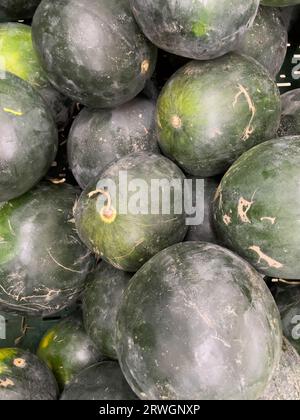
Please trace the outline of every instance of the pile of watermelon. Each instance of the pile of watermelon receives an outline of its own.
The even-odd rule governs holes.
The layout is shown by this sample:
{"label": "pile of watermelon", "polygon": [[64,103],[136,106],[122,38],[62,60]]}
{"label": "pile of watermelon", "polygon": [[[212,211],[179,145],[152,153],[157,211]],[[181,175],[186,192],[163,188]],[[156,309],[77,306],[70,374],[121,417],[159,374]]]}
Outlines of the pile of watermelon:
{"label": "pile of watermelon", "polygon": [[300,0],[235,0],[0,0],[0,400],[300,400],[300,114],[299,65],[296,60],[294,44],[299,46]]}

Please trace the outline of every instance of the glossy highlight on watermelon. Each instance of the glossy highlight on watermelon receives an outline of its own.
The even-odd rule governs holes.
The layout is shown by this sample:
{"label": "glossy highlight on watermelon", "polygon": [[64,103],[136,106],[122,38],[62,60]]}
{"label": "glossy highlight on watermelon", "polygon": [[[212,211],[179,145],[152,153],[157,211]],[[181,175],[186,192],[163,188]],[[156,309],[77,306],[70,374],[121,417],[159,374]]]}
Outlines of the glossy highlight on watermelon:
{"label": "glossy highlight on watermelon", "polygon": [[67,184],[57,186],[46,184],[42,184],[19,198],[11,201],[0,206],[0,309],[16,312],[22,315],[47,316],[55,314],[75,303],[84,286],[85,278],[94,265],[94,259],[90,253],[80,241],[76,233],[73,215],[73,208],[77,195],[78,190]]}
{"label": "glossy highlight on watermelon", "polygon": [[117,313],[124,291],[128,285],[130,278],[133,276],[123,271],[118,270],[105,262],[101,262],[98,268],[88,276],[87,283],[84,290],[83,297],[83,319],[85,328],[87,332],[99,349],[102,354],[112,359],[117,359],[115,340],[116,319]]}
{"label": "glossy highlight on watermelon", "polygon": [[298,191],[300,160],[300,137],[284,137],[266,142],[248,151],[239,159],[235,163],[224,176],[215,197],[214,209],[217,232],[226,245],[246,259],[263,274],[271,277],[296,280],[300,278],[300,263],[297,252],[300,246],[300,230],[298,221],[300,217],[300,199]]}
{"label": "glossy highlight on watermelon", "polygon": [[187,242],[172,246],[159,253],[144,265],[133,277],[125,293],[118,313],[117,324],[117,350],[122,371],[133,390],[142,399],[178,399],[201,400],[254,399],[260,397],[268,384],[277,365],[281,354],[281,329],[279,313],[273,298],[261,276],[246,262],[228,250],[217,245],[201,242]]}
{"label": "glossy highlight on watermelon", "polygon": [[15,348],[0,348],[0,401],[9,400],[56,400],[58,395],[58,389],[53,375],[44,363],[31,353]]}
{"label": "glossy highlight on watermelon", "polygon": [[177,55],[200,60],[205,60],[215,58],[235,49],[236,46],[245,33],[252,26],[260,0],[250,0],[246,1],[240,0],[202,0],[198,1],[188,0],[179,2],[174,0],[130,0],[131,7],[136,19],[146,36],[156,45],[160,48]]}
{"label": "glossy highlight on watermelon", "polygon": [[95,110],[83,109],[73,123],[68,140],[68,157],[71,169],[80,186],[84,189],[98,174],[104,170],[107,165],[118,159],[134,152],[143,151],[155,152],[159,153],[155,124],[155,102],[139,97],[126,104],[113,110]]}
{"label": "glossy highlight on watermelon", "polygon": [[10,73],[4,73],[0,80],[0,202],[4,202],[10,200],[23,194],[36,185],[47,172],[51,165],[55,157],[57,149],[58,136],[54,121],[45,103],[36,90],[31,87],[28,83]]}
{"label": "glossy highlight on watermelon", "polygon": [[75,375],[85,368],[94,364],[103,359],[96,346],[86,333],[84,329],[80,315],[65,319],[51,328],[46,332],[39,345],[37,352],[38,357],[45,362],[54,374],[61,390],[69,383]]}
{"label": "glossy highlight on watermelon", "polygon": [[86,106],[98,108],[109,108],[118,106],[132,99],[144,89],[147,80],[151,77],[155,67],[157,53],[156,48],[149,43],[139,29],[132,14],[127,0],[43,0],[36,12],[32,23],[33,42],[43,68],[52,84],[63,93]]}
{"label": "glossy highlight on watermelon", "polygon": [[[97,255],[118,269],[130,272],[135,272],[149,259],[159,251],[173,244],[183,240],[187,231],[184,212],[176,211],[177,203],[182,203],[184,176],[182,172],[173,162],[162,156],[151,153],[141,152],[129,155],[112,164],[107,168],[85,189],[80,198],[75,209],[75,217],[78,233],[84,243]],[[163,198],[168,195],[169,199],[169,207],[165,213],[162,212]],[[153,195],[151,185],[153,180],[155,181]],[[175,180],[174,188],[169,188]]]}
{"label": "glossy highlight on watermelon", "polygon": [[159,140],[159,144],[164,154],[175,162],[188,173],[195,176],[207,177],[221,174],[244,152],[257,144],[274,137],[279,126],[280,118],[280,96],[276,84],[262,67],[252,59],[232,53],[218,59],[204,62],[195,61],[191,62],[178,71],[165,86],[158,100],[157,109],[157,124]]}
{"label": "glossy highlight on watermelon", "polygon": [[61,400],[94,400],[98,401],[111,400],[137,400],[136,396],[130,388],[125,379],[117,362],[106,361],[92,366],[85,369],[76,376],[73,379],[64,391],[61,397]]}

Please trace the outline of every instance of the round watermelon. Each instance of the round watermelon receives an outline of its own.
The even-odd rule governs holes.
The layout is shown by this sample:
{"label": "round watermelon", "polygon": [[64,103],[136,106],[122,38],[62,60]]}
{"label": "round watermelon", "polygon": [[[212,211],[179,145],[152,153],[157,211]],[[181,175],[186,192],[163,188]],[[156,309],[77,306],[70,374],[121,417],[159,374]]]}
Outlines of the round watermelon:
{"label": "round watermelon", "polygon": [[281,125],[280,123],[279,134],[281,136],[293,136],[300,135],[300,89],[295,89],[285,93],[281,96],[282,108]]}
{"label": "round watermelon", "polygon": [[58,395],[57,385],[53,375],[44,363],[31,353],[15,348],[0,348],[0,401],[9,400],[56,400]]}
{"label": "round watermelon", "polygon": [[128,285],[129,281],[132,276],[128,273],[118,270],[103,261],[94,272],[90,274],[83,295],[83,319],[85,328],[87,332],[99,349],[102,354],[112,359],[117,359],[115,340],[116,319],[118,308],[122,298],[124,291]]}
{"label": "round watermelon", "polygon": [[[217,178],[211,178],[199,179],[193,178],[191,188],[192,191],[193,205],[196,209],[201,206],[200,215],[202,214],[203,217],[199,224],[197,220],[195,220],[195,224],[191,225],[186,236],[185,241],[201,241],[208,242],[217,243],[218,241],[215,230],[213,224],[213,201],[219,182]],[[196,214],[192,216],[196,218]]]}
{"label": "round watermelon", "polygon": [[112,110],[95,110],[83,109],[73,123],[68,140],[68,156],[71,169],[80,186],[84,189],[109,164],[114,161],[131,153],[141,151],[159,152],[155,127],[155,102],[142,98],[137,98],[122,106]]}
{"label": "round watermelon", "polygon": [[76,233],[73,216],[73,206],[77,197],[77,189],[66,184],[57,186],[45,184],[41,184],[40,186],[19,198],[1,205],[0,207],[0,309],[9,310],[24,315],[49,316],[73,305],[82,291],[87,274],[91,270],[94,260],[90,253],[80,241]]}
{"label": "round watermelon", "polygon": [[280,284],[279,282],[276,288],[275,287],[274,296],[279,309],[282,321],[283,330],[284,334],[300,355],[300,281],[294,285]]}
{"label": "round watermelon", "polygon": [[146,82],[151,76],[155,67],[157,51],[146,39],[140,31],[133,17],[127,0],[62,0],[43,0],[35,14],[32,27],[34,44],[41,63],[49,79],[62,93],[87,106],[99,108],[111,108],[122,104],[130,100],[143,90]]}
{"label": "round watermelon", "polygon": [[33,48],[32,42],[31,27],[20,23],[6,23],[0,25],[0,70],[6,71],[12,73],[26,81],[39,91],[39,92],[49,107],[57,124],[60,128],[64,127],[70,119],[72,106],[72,101],[64,96],[50,85],[42,68],[38,61],[36,54]]}
{"label": "round watermelon", "polygon": [[219,235],[227,246],[234,250],[250,262],[262,273],[270,277],[289,279],[300,279],[300,263],[297,252],[300,246],[300,229],[298,221],[300,217],[300,199],[298,191],[300,163],[300,137],[285,137],[266,142],[245,153],[230,169],[225,175],[218,189],[215,199],[214,207],[216,226]]}
{"label": "round watermelon", "polygon": [[54,374],[61,390],[70,382],[75,375],[85,368],[99,361],[103,358],[95,345],[85,332],[82,321],[80,316],[73,316],[62,321],[48,330],[45,334],[40,343],[37,352],[38,357],[45,362]]}
{"label": "round watermelon", "polygon": [[9,73],[4,73],[0,79],[0,176],[0,203],[22,195],[33,187],[46,174],[56,155],[58,138],[54,120],[45,103],[36,90],[31,87],[28,83]]}
{"label": "round watermelon", "polygon": [[35,11],[41,0],[1,0],[0,9],[0,22],[14,21],[18,20],[31,19],[33,16]]}
{"label": "round watermelon", "polygon": [[275,373],[271,381],[262,397],[259,399],[264,400],[269,400],[273,401],[280,400],[300,400],[300,356],[289,342],[285,339],[283,343],[283,349],[280,364]]}
{"label": "round watermelon", "polygon": [[280,99],[279,92],[274,82],[263,68],[253,60],[237,54],[232,53],[216,60],[204,62],[195,61],[188,64],[177,72],[165,86],[158,100],[157,111],[157,126],[160,146],[164,154],[173,160],[188,173],[195,176],[208,177],[223,173],[241,154],[255,145],[271,138],[275,135],[279,125],[280,117]]}
{"label": "round watermelon", "polygon": [[136,400],[137,398],[127,383],[119,367],[118,363],[107,361],[96,364],[85,369],[76,376],[73,379],[64,391],[61,397],[61,400],[94,400],[98,401],[111,400]]}
{"label": "round watermelon", "polygon": [[117,350],[122,370],[131,387],[141,399],[218,400],[240,399],[244,400],[261,397],[279,361],[281,350],[281,329],[279,313],[271,294],[261,276],[246,262],[228,250],[217,245],[200,242],[187,242],[175,245],[159,253],[144,265],[133,277],[124,295],[117,317]]}
{"label": "round watermelon", "polygon": [[282,67],[287,52],[288,36],[287,30],[282,19],[280,10],[273,8],[260,7],[252,28],[251,28],[241,40],[236,51],[242,54],[252,57],[265,67],[274,79]]}
{"label": "round watermelon", "polygon": [[151,153],[140,152],[129,155],[112,164],[84,190],[75,209],[76,225],[79,235],[85,244],[97,255],[115,267],[124,271],[135,272],[149,259],[159,251],[175,243],[182,241],[187,231],[185,223],[185,215],[182,208],[184,175],[175,164],[162,156]]}
{"label": "round watermelon", "polygon": [[250,0],[246,1],[240,0],[211,0],[201,1],[187,0],[183,2],[179,2],[172,0],[165,0],[161,2],[154,0],[130,0],[132,10],[138,23],[148,38],[160,48],[177,55],[201,60],[205,60],[218,57],[234,49],[241,38],[253,23],[260,0]]}

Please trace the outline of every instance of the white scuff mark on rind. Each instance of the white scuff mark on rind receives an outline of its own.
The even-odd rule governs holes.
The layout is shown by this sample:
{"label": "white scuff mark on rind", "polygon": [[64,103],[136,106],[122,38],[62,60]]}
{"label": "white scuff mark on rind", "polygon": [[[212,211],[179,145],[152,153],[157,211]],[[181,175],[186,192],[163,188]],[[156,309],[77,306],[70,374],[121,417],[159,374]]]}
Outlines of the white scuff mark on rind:
{"label": "white scuff mark on rind", "polygon": [[242,196],[239,200],[238,205],[238,215],[242,222],[245,223],[251,223],[251,222],[247,215],[252,206],[254,202],[252,198],[251,201],[246,200]]}
{"label": "white scuff mark on rind", "polygon": [[261,251],[261,248],[258,246],[254,245],[248,248],[258,254],[259,258],[258,262],[259,264],[262,260],[266,262],[269,266],[269,267],[276,268],[282,268],[283,266],[284,265],[270,257]]}
{"label": "white scuff mark on rind", "polygon": [[225,214],[223,217],[223,221],[227,227],[229,224],[231,224],[232,219],[231,218],[229,215]]}
{"label": "white scuff mark on rind", "polygon": [[4,388],[8,388],[10,386],[14,387],[13,386],[15,385],[13,381],[10,379],[6,378],[5,380],[1,380],[0,378],[0,387]]}
{"label": "white scuff mark on rind", "polygon": [[266,221],[270,221],[272,225],[274,225],[276,220],[276,218],[272,217],[263,217],[259,220],[263,221],[266,220]]}
{"label": "white scuff mark on rind", "polygon": [[176,129],[180,129],[182,126],[182,122],[181,118],[177,115],[173,115],[171,118],[171,123],[172,127]]}
{"label": "white scuff mark on rind", "polygon": [[238,84],[239,91],[235,97],[233,104],[234,109],[237,104],[238,100],[241,95],[244,95],[247,101],[249,108],[250,113],[251,111],[251,116],[250,120],[243,133],[242,140],[245,141],[249,139],[250,135],[252,135],[254,131],[254,129],[252,125],[254,118],[256,114],[256,108],[253,101],[246,88],[240,84]]}
{"label": "white scuff mark on rind", "polygon": [[221,185],[219,185],[215,193],[214,197],[213,202],[216,202],[219,198],[219,209],[223,208],[222,207],[223,202],[222,197],[222,189]]}

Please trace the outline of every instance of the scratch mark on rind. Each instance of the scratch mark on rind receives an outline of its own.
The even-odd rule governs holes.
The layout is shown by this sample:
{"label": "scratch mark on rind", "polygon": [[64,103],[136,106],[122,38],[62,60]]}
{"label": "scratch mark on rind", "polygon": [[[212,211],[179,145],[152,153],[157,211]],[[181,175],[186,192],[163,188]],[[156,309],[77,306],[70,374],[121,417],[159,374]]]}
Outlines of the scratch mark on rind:
{"label": "scratch mark on rind", "polygon": [[232,219],[231,218],[229,215],[225,214],[223,217],[223,220],[226,226],[229,226],[227,225],[231,224]]}
{"label": "scratch mark on rind", "polygon": [[57,265],[66,270],[71,272],[76,273],[82,274],[82,272],[77,270],[72,269],[68,267],[67,267],[60,263],[54,258],[49,249],[47,251],[50,257]]}
{"label": "scratch mark on rind", "polygon": [[238,206],[238,215],[243,223],[251,223],[250,219],[249,219],[247,214],[249,211],[254,202],[253,200],[249,201],[242,197],[239,199]]}
{"label": "scratch mark on rind", "polygon": [[272,217],[263,217],[259,220],[263,221],[266,220],[266,221],[270,221],[272,225],[274,225],[276,220],[276,218]]}
{"label": "scratch mark on rind", "polygon": [[0,387],[4,388],[8,388],[9,386],[13,387],[15,385],[13,381],[10,379],[6,378],[5,380],[1,380],[0,378]]}
{"label": "scratch mark on rind", "polygon": [[253,134],[254,130],[252,126],[253,121],[256,114],[256,108],[253,101],[245,87],[240,84],[238,84],[239,91],[235,97],[233,104],[234,109],[237,104],[237,102],[239,98],[242,94],[244,95],[246,99],[251,113],[251,117],[249,122],[244,131],[243,134],[242,140],[244,141],[248,140],[251,135]]}
{"label": "scratch mark on rind", "polygon": [[262,262],[260,261],[262,260],[266,262],[269,266],[270,267],[274,268],[278,268],[278,269],[283,267],[283,264],[270,257],[262,252],[259,246],[254,245],[248,248],[258,254],[259,258],[258,263]]}

